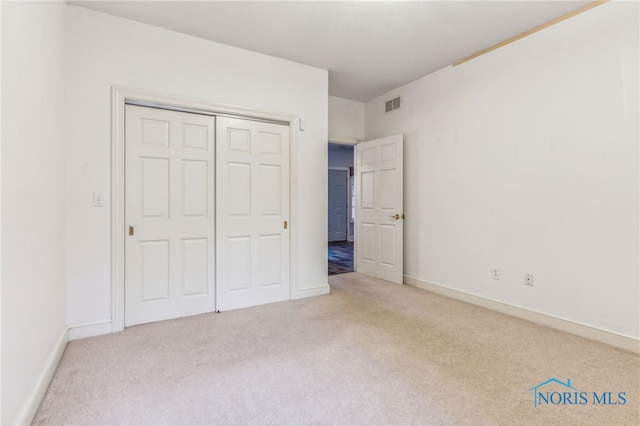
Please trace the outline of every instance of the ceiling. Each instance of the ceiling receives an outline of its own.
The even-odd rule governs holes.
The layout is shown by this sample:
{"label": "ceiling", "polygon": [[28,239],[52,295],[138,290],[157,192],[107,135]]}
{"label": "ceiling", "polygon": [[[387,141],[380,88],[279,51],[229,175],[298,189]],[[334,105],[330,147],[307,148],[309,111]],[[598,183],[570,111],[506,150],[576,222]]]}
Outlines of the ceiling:
{"label": "ceiling", "polygon": [[198,37],[328,70],[330,95],[360,101],[365,101],[449,65],[454,62],[590,3],[590,1],[511,1],[324,1],[320,2],[270,1],[71,1],[76,5]]}

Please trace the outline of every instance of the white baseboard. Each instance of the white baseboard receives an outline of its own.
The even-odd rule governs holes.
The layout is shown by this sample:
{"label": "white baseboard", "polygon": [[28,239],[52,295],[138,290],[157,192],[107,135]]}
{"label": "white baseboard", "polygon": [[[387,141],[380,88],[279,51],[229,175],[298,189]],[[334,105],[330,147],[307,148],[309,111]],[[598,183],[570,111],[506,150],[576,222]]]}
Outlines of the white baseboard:
{"label": "white baseboard", "polygon": [[30,425],[48,388],[68,342],[68,332],[66,327],[53,348],[39,377],[36,385],[28,399],[26,401],[19,413],[16,420],[13,424],[20,425]]}
{"label": "white baseboard", "polygon": [[291,298],[293,300],[300,299],[317,296],[325,295],[330,293],[330,288],[328,283],[315,287],[295,290],[295,291]]}
{"label": "white baseboard", "polygon": [[625,350],[636,353],[640,353],[640,340],[575,322],[501,302],[431,283],[410,277],[404,275],[404,283],[418,288],[505,314],[529,321],[555,329],[583,337]]}
{"label": "white baseboard", "polygon": [[103,321],[79,325],[71,326],[69,328],[69,340],[71,341],[91,337],[108,334],[112,333],[112,321],[110,320]]}

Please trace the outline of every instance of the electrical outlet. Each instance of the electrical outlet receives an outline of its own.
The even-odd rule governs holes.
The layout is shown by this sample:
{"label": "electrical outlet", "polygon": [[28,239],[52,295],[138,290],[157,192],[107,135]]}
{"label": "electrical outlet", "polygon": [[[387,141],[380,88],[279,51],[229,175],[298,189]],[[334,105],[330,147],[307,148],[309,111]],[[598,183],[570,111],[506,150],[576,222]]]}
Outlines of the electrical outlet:
{"label": "electrical outlet", "polygon": [[500,272],[499,268],[495,267],[492,267],[491,270],[491,278],[495,280],[500,280]]}
{"label": "electrical outlet", "polygon": [[524,276],[524,284],[528,286],[533,286],[533,274],[527,273],[525,273]]}

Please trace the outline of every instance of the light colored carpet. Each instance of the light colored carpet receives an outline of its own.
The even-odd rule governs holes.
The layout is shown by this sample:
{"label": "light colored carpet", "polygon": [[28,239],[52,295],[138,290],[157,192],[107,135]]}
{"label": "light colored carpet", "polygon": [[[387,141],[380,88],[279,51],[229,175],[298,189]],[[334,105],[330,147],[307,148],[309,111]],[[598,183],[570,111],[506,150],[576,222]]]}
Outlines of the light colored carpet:
{"label": "light colored carpet", "polygon": [[[209,314],[127,328],[123,333],[70,342],[52,382],[33,424],[298,424],[640,424],[639,359],[637,355],[407,286],[399,286],[352,273],[330,277],[331,295],[216,314]],[[545,405],[534,408],[531,388],[551,377],[570,382],[577,391],[589,392],[589,405]],[[626,392],[626,405],[592,405],[591,392]]]}

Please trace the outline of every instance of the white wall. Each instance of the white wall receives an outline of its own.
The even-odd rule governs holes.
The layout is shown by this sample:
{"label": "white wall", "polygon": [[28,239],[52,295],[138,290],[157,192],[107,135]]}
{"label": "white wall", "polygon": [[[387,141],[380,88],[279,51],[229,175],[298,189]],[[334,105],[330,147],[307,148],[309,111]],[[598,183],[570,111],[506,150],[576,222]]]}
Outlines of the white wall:
{"label": "white wall", "polygon": [[334,142],[355,143],[364,140],[364,103],[337,97],[329,96],[328,102],[329,140]]}
{"label": "white wall", "polygon": [[101,191],[108,195],[110,186],[111,112],[110,89],[115,85],[166,93],[182,97],[299,116],[304,120],[306,130],[297,133],[297,158],[291,158],[298,177],[291,198],[298,220],[292,224],[298,234],[291,250],[297,254],[297,277],[293,283],[295,298],[328,291],[326,266],[327,154],[328,76],[326,71],[223,45],[83,9],[70,5],[68,32],[68,97],[67,194],[67,225],[68,321],[71,327],[111,321],[110,241],[110,208],[92,208],[92,191]]}
{"label": "white wall", "polygon": [[64,245],[65,229],[64,206],[65,202],[64,175],[65,166],[64,105],[64,14],[66,7],[62,2],[35,3],[2,2],[2,293],[2,424],[11,424],[24,420],[28,421],[29,404],[38,398],[34,395],[42,379],[46,380],[47,369],[55,359],[55,354],[66,341],[65,264]]}
{"label": "white wall", "polygon": [[[405,134],[405,273],[409,277],[510,304],[637,339],[640,335],[639,252],[638,3],[612,2],[599,7],[457,67],[445,68],[366,103],[366,139],[370,139],[401,132]],[[382,106],[383,100],[402,95],[404,108],[385,115]],[[523,286],[523,273],[534,273],[534,287]],[[492,265],[501,268],[502,280],[489,278]]]}

